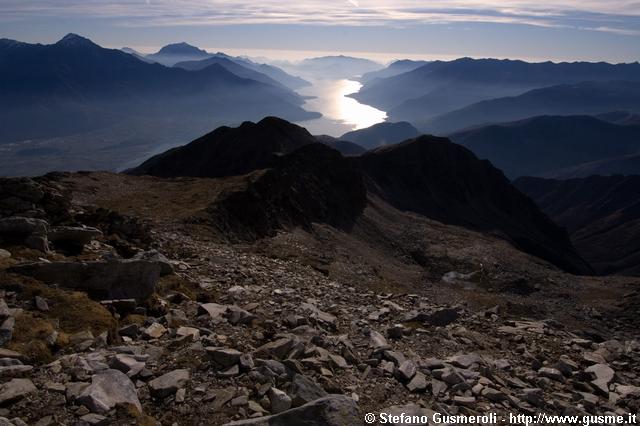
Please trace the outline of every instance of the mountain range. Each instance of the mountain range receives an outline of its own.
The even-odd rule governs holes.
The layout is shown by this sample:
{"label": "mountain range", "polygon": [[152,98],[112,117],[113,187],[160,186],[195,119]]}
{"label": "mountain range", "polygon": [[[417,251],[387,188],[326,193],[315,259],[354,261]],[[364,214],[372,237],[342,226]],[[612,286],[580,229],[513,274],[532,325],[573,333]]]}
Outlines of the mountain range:
{"label": "mountain range", "polygon": [[383,69],[368,72],[362,75],[358,80],[364,84],[372,82],[377,79],[388,78],[411,71],[424,65],[428,64],[428,61],[405,60],[398,60],[393,62]]}
{"label": "mountain range", "polygon": [[[209,128],[225,123],[239,123],[247,119],[259,119],[274,113],[295,121],[316,118],[321,114],[304,110],[301,106],[306,100],[286,85],[246,66],[227,61],[223,65],[216,63],[193,71],[152,63],[136,54],[101,47],[80,35],[69,34],[58,42],[50,45],[24,43],[5,39],[0,40],[0,113],[3,117],[3,124],[0,128],[0,145],[5,146],[0,166],[4,175],[46,173],[56,167],[115,169],[123,166],[121,158],[135,159],[169,145],[178,145],[186,134],[190,138]],[[166,54],[175,53],[175,48],[182,52],[183,45],[161,50]]]}
{"label": "mountain range", "polygon": [[[352,212],[351,219],[362,209],[361,201],[368,194],[379,198],[399,211],[407,211],[446,223],[501,235],[516,247],[573,272],[590,272],[589,266],[574,253],[566,233],[540,212],[531,201],[516,190],[503,175],[488,162],[479,160],[468,150],[443,138],[424,136],[376,149],[359,156],[344,158],[337,152],[321,144],[304,129],[277,118],[267,118],[257,123],[246,123],[235,129],[223,127],[185,146],[176,148],[152,158],[128,172],[135,175],[213,177],[219,178],[245,174],[260,169],[267,169],[267,173],[256,175],[248,193],[234,193],[232,200],[225,204],[224,223],[245,235],[260,236],[277,230],[266,225],[281,223],[273,219],[280,212],[297,224],[302,224],[307,211],[333,218],[338,210]],[[365,183],[361,192],[349,185],[360,180]],[[352,196],[346,197],[332,192],[347,190]],[[327,201],[319,212],[317,197]],[[347,218],[341,216],[340,223],[347,223]],[[332,213],[322,214],[323,209],[329,209]],[[233,224],[235,216],[240,223]],[[301,168],[300,163],[309,165]]]}
{"label": "mountain range", "polygon": [[640,81],[609,81],[607,82],[586,82],[548,87],[532,90],[520,95],[493,99],[479,102],[457,110],[417,123],[418,127],[426,132],[441,134],[449,134],[456,131],[483,125],[524,119],[540,115],[575,115],[580,114],[597,115],[611,111],[622,110],[634,113],[640,112]]}
{"label": "mountain range", "polygon": [[209,65],[217,63],[229,68],[233,72],[239,75],[246,75],[250,78],[273,84],[274,81],[292,90],[296,90],[310,85],[311,83],[299,77],[289,74],[280,68],[269,64],[261,64],[242,57],[235,57],[220,52],[213,54],[207,54],[207,57],[192,60],[176,62],[173,66],[189,70],[199,70],[208,67]]}
{"label": "mountain range", "polygon": [[[511,178],[523,176],[545,176],[549,177],[565,175],[571,171],[577,177],[605,171],[604,163],[609,164],[611,173],[620,173],[623,169],[621,161],[628,161],[627,172],[640,173],[640,168],[634,168],[632,159],[640,155],[640,126],[615,124],[590,116],[539,116],[514,122],[489,125],[451,134],[451,140],[468,148],[478,156],[489,160]],[[599,169],[594,163],[603,165]]]}
{"label": "mountain range", "polygon": [[232,58],[223,56],[213,56],[201,60],[180,62],[174,65],[174,67],[184,69],[190,71],[199,71],[213,65],[219,65],[221,66],[230,72],[240,77],[257,81],[267,84],[284,88],[287,88],[287,86],[272,78],[266,74],[256,71],[233,60]]}
{"label": "mountain range", "polygon": [[[194,72],[143,62],[119,50],[105,49],[80,36],[71,34],[52,45],[35,45],[4,40],[0,42],[0,88],[3,94],[0,104],[0,110],[8,120],[0,130],[0,141],[4,142],[77,133],[105,126],[132,115],[158,117],[189,115],[223,117],[229,120],[236,120],[240,117],[257,117],[278,111],[286,117],[297,120],[319,116],[303,110],[300,105],[305,101],[291,90],[240,77],[217,64]],[[31,125],[35,120],[39,126]]]}
{"label": "mountain range", "polygon": [[[640,63],[622,64],[592,63],[581,62],[569,63],[528,63],[523,61],[463,58],[453,61],[433,61],[408,72],[368,82],[361,91],[351,96],[359,101],[387,111],[392,120],[405,120],[413,123],[422,122],[434,117],[486,100],[519,95],[531,90],[550,86],[569,85],[583,82],[640,81]],[[598,112],[606,112],[612,109],[605,109]]]}
{"label": "mountain range", "polygon": [[535,200],[542,210],[555,221],[569,230],[573,243],[578,251],[593,267],[599,274],[616,274],[640,276],[640,176],[617,176],[593,176],[577,179],[559,180],[523,177],[515,181],[514,185]]}

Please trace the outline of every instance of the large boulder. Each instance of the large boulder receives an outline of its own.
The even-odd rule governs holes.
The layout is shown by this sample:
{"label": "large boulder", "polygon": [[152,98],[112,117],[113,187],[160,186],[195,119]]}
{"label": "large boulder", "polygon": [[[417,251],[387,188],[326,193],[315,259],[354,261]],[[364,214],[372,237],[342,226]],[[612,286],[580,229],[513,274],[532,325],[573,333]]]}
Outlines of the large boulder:
{"label": "large boulder", "polygon": [[159,263],[145,260],[127,259],[110,259],[106,261],[72,262],[41,262],[19,265],[11,268],[10,272],[30,276],[48,284],[57,284],[63,287],[85,291],[92,297],[100,299],[135,299],[139,302],[146,300],[154,291],[157,282],[160,276],[161,267]]}
{"label": "large boulder", "polygon": [[190,372],[186,369],[178,369],[163,375],[155,379],[151,380],[148,384],[150,394],[156,398],[163,398],[175,394],[179,388],[183,388],[190,378]]}
{"label": "large boulder", "polygon": [[138,398],[135,386],[128,376],[118,370],[112,369],[107,369],[97,374],[92,377],[92,383],[84,389],[78,398],[78,401],[94,413],[105,413],[118,406],[125,406],[129,405],[137,408],[139,412],[142,412],[142,408]]}
{"label": "large boulder", "polygon": [[49,230],[49,226],[47,222],[41,219],[30,218],[26,217],[7,217],[0,220],[0,242],[11,245],[23,245],[29,248],[46,252],[48,251],[48,243],[47,234]]}
{"label": "large boulder", "polygon": [[45,195],[43,191],[36,182],[29,178],[4,178],[0,180],[0,214],[9,215],[26,212],[35,209],[35,205],[41,201]]}
{"label": "large boulder", "polygon": [[244,420],[229,423],[225,426],[295,426],[299,425],[312,426],[337,426],[352,425],[354,426],[363,424],[356,402],[352,399],[343,395],[329,395],[324,397],[310,402],[302,406],[292,409],[270,416]]}
{"label": "large boulder", "polygon": [[321,386],[311,379],[301,374],[298,374],[293,377],[289,392],[294,406],[300,406],[320,398],[324,397],[328,394]]}
{"label": "large boulder", "polygon": [[102,232],[98,228],[83,226],[59,226],[51,229],[48,234],[48,239],[58,246],[71,248],[80,250],[87,244],[96,238],[102,236]]}
{"label": "large boulder", "polygon": [[156,250],[151,250],[137,253],[133,258],[137,260],[144,260],[158,263],[161,268],[161,275],[163,276],[172,274],[174,271],[173,265],[170,262],[165,256]]}
{"label": "large boulder", "polygon": [[47,179],[35,178],[37,179],[25,178],[0,178],[0,217],[20,216],[31,217],[47,218],[56,222],[69,219],[69,211],[71,199],[68,193],[51,181],[45,182]]}
{"label": "large boulder", "polygon": [[38,391],[30,379],[20,379],[16,378],[0,386],[0,406],[11,403],[20,399],[31,393]]}

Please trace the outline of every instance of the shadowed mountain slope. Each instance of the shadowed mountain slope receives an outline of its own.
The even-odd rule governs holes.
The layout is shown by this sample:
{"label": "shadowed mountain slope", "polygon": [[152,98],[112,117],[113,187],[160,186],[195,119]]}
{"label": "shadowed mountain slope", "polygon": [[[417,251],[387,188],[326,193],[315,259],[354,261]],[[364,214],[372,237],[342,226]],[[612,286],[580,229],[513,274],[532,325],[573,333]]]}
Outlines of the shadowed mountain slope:
{"label": "shadowed mountain slope", "polygon": [[219,65],[226,69],[230,72],[240,77],[250,79],[275,86],[286,87],[282,84],[268,76],[244,66],[226,57],[215,56],[203,60],[195,61],[187,61],[178,63],[174,65],[175,68],[179,68],[191,71],[201,70],[215,64]]}
{"label": "shadowed mountain slope", "polygon": [[[220,177],[255,172],[255,184],[234,194],[224,209],[225,227],[242,230],[241,235],[260,236],[282,224],[303,225],[315,221],[320,214],[324,223],[338,223],[334,213],[337,199],[342,200],[345,213],[350,218],[360,207],[362,195],[353,185],[354,181],[366,181],[368,193],[378,197],[397,209],[416,213],[442,222],[500,235],[521,250],[542,258],[566,270],[577,273],[590,272],[589,267],[573,250],[566,233],[540,212],[533,202],[514,188],[500,171],[491,166],[489,162],[479,160],[468,150],[445,139],[425,136],[374,150],[357,157],[345,159],[336,151],[319,143],[305,129],[276,118],[267,118],[257,124],[246,123],[235,129],[223,127],[183,147],[174,149],[151,159],[128,173],[166,177],[186,176],[205,177]],[[337,193],[335,198],[329,195],[331,184]],[[326,199],[330,204],[323,207],[319,200]],[[297,175],[302,183],[294,184]]]}
{"label": "shadowed mountain slope", "polygon": [[368,149],[372,149],[380,146],[394,144],[409,139],[417,137],[421,133],[409,123],[405,122],[391,123],[385,122],[379,123],[367,128],[353,131],[346,133],[339,138],[341,139],[355,143]]}
{"label": "shadowed mountain slope", "polygon": [[[451,140],[468,148],[481,158],[486,158],[512,178],[523,176],[553,176],[565,169],[573,169],[575,173],[579,173],[582,164],[609,159],[616,159],[621,157],[640,153],[640,126],[629,126],[613,124],[590,116],[541,116],[510,123],[490,125],[452,134]],[[585,172],[593,168],[586,167]]]}
{"label": "shadowed mountain slope", "polygon": [[258,123],[246,122],[237,128],[221,127],[184,146],[175,148],[151,158],[128,172],[135,175],[151,175],[165,177],[185,176],[204,177],[219,177],[244,174],[259,169],[270,167],[277,155],[291,152],[299,147],[318,142],[315,138],[303,128],[278,118],[268,117]]}
{"label": "shadowed mountain slope", "polygon": [[558,180],[524,177],[515,181],[514,185],[535,200],[542,210],[559,224],[568,228],[575,247],[582,256],[591,263],[597,272],[603,274],[622,274],[640,276],[640,176],[592,176],[580,179]]}
{"label": "shadowed mountain slope", "polygon": [[363,83],[368,83],[378,79],[387,78],[411,71],[427,64],[427,61],[399,60],[392,63],[384,69],[370,72],[363,74],[359,80]]}
{"label": "shadowed mountain slope", "polygon": [[338,151],[345,156],[350,156],[359,155],[367,151],[365,148],[357,144],[347,141],[336,138],[326,135],[315,135],[316,139],[321,143],[326,145]]}
{"label": "shadowed mountain slope", "polygon": [[309,86],[312,84],[299,77],[289,74],[280,68],[272,65],[257,63],[246,58],[242,57],[235,57],[219,52],[206,58],[192,61],[186,61],[177,63],[173,66],[180,68],[191,70],[197,70],[205,68],[214,63],[219,63],[223,65],[227,64],[224,60],[230,61],[235,64],[234,70],[246,73],[245,68],[259,74],[267,77],[269,82],[276,81],[281,85],[294,90]]}
{"label": "shadowed mountain slope", "polygon": [[290,154],[275,159],[272,167],[262,172],[257,172],[247,187],[221,195],[209,212],[215,217],[214,222],[224,231],[245,239],[253,239],[275,234],[276,230],[298,226],[310,231],[312,223],[324,223],[340,229],[348,230],[367,205],[367,197],[362,175],[358,169],[350,160],[344,158],[338,151],[319,143],[302,146]]}
{"label": "shadowed mountain slope", "polygon": [[439,134],[448,134],[476,126],[520,120],[541,115],[594,115],[616,110],[627,110],[633,112],[640,112],[640,82],[634,81],[610,81],[606,82],[587,82],[568,85],[561,85],[532,90],[519,96],[499,98],[480,102],[458,110],[421,122],[418,127],[424,131]]}
{"label": "shadowed mountain slope", "polygon": [[367,152],[360,159],[364,170],[369,179],[369,189],[401,211],[411,211],[442,222],[498,233],[522,250],[547,260],[569,271],[584,273],[591,271],[589,267],[574,251],[566,232],[543,214],[530,199],[514,188],[501,172],[486,161],[478,160],[472,152],[443,138],[423,136],[416,139]]}

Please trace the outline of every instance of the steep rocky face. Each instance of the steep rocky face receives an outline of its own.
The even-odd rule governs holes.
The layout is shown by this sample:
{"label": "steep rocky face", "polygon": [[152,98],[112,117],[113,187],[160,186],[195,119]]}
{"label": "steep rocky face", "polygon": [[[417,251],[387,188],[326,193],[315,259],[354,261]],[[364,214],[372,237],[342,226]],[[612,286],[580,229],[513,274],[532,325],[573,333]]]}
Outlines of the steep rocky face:
{"label": "steep rocky face", "polygon": [[303,128],[274,117],[268,117],[258,123],[246,122],[237,128],[221,127],[206,135],[182,147],[175,148],[152,158],[127,173],[137,175],[150,175],[164,177],[189,176],[200,177],[220,177],[244,174],[271,166],[277,155],[289,153],[302,146],[317,142],[313,136]]}
{"label": "steep rocky face", "polygon": [[599,274],[620,274],[640,276],[640,195],[640,176],[592,176],[587,178],[563,180],[544,179],[527,177],[516,180],[513,184],[534,200],[544,212],[559,224],[568,228],[575,246],[581,255],[590,262]]}
{"label": "steep rocky face", "polygon": [[283,227],[298,226],[309,229],[313,222],[325,223],[340,228],[348,228],[362,211],[366,204],[366,191],[362,176],[355,163],[345,158],[338,152],[322,144],[315,143],[301,148],[288,155],[279,158],[273,168],[258,173],[254,180],[245,188],[227,193],[210,208],[218,227],[225,228],[237,236],[252,238],[266,236]]}
{"label": "steep rocky face", "polygon": [[533,202],[512,186],[502,173],[488,162],[479,160],[470,151],[443,138],[424,136],[393,146],[380,148],[360,156],[362,167],[368,178],[368,189],[381,197],[400,210],[414,212],[445,223],[459,225],[502,234],[522,250],[547,260],[569,271],[586,274],[591,269],[575,252],[566,232],[555,224],[541,212]]}

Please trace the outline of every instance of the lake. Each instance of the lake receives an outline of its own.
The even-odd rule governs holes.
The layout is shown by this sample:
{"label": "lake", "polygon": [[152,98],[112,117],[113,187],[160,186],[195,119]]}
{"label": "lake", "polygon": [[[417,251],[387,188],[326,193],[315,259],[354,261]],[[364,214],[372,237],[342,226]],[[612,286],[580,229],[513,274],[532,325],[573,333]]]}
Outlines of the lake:
{"label": "lake", "polygon": [[322,118],[304,121],[297,123],[316,135],[324,134],[337,137],[349,131],[369,127],[375,124],[385,121],[387,116],[386,112],[377,109],[360,103],[347,95],[358,92],[362,86],[360,82],[345,79],[339,80],[318,80],[312,81],[313,85],[297,91],[304,96],[313,96],[302,106],[309,111],[316,111],[324,114]]}

